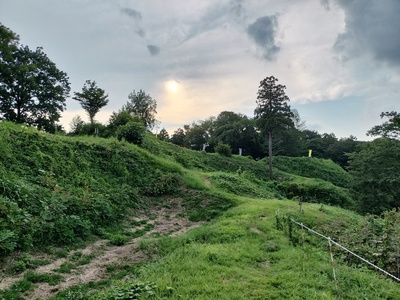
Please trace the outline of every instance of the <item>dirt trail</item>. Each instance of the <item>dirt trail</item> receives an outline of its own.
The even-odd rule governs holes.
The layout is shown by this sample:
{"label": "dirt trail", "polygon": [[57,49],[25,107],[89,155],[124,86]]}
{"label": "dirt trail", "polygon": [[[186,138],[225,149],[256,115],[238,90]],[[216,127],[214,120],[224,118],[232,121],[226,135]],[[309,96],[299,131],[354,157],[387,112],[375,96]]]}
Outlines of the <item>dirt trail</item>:
{"label": "dirt trail", "polygon": [[[58,259],[47,265],[36,268],[33,272],[44,274],[58,274],[64,276],[60,284],[52,286],[46,283],[40,283],[35,285],[35,290],[24,299],[47,299],[59,291],[81,283],[87,283],[93,281],[98,281],[107,277],[106,269],[108,265],[117,264],[132,264],[147,260],[148,258],[144,252],[138,249],[141,239],[152,234],[176,236],[202,224],[201,222],[191,222],[186,219],[179,216],[183,209],[179,206],[171,209],[165,208],[160,208],[154,209],[147,215],[142,215],[135,218],[136,221],[147,220],[146,224],[150,224],[154,225],[153,229],[147,232],[141,237],[135,238],[126,244],[121,246],[112,246],[108,244],[109,240],[99,240],[83,249],[71,251],[71,253],[78,251],[84,256],[90,255],[95,256],[89,263],[73,268],[70,273],[56,273],[55,270],[61,268],[59,267],[69,259],[65,258]],[[0,289],[5,289],[9,287],[14,283],[22,278],[24,274],[3,278],[0,280]],[[133,227],[131,231],[137,231],[144,227]],[[154,220],[149,220],[149,216],[155,216]]]}

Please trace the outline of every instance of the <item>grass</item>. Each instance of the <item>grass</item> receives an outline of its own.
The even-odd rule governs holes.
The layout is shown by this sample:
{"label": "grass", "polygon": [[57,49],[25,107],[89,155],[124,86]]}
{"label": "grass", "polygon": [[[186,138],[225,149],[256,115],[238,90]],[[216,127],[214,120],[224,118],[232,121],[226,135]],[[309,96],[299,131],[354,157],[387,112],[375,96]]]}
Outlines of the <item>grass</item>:
{"label": "grass", "polygon": [[[309,299],[363,299],[367,294],[369,299],[397,299],[400,291],[398,284],[365,268],[355,269],[337,259],[338,288],[336,290],[332,275],[331,263],[327,249],[307,245],[295,247],[290,244],[288,238],[280,231],[275,228],[275,214],[277,210],[290,212],[295,216],[299,207],[294,201],[287,201],[242,199],[242,204],[231,209],[216,221],[194,230],[185,235],[174,239],[165,237],[160,239],[143,241],[142,248],[156,259],[142,270],[138,280],[154,282],[158,286],[157,296],[164,297],[168,287],[173,287],[173,292],[168,299],[304,299],[304,294]],[[325,207],[327,213],[320,210],[320,205],[304,204],[304,213],[298,217],[317,226],[341,217],[348,220],[358,217],[354,214],[334,207]]]}
{"label": "grass", "polygon": [[[287,229],[278,231],[276,215],[289,216],[335,239],[345,228],[358,223],[361,217],[351,212],[330,205],[351,205],[352,200],[346,187],[350,179],[345,171],[330,161],[304,158],[274,157],[274,181],[268,181],[266,162],[235,156],[228,158],[213,154],[187,150],[168,143],[163,143],[148,134],[142,148],[112,139],[54,136],[8,124],[0,124],[0,140],[2,155],[0,159],[0,215],[3,219],[0,237],[5,242],[0,245],[0,253],[4,256],[14,252],[35,249],[49,249],[68,260],[56,271],[63,273],[90,262],[95,257],[78,251],[68,254],[70,249],[76,249],[94,236],[110,239],[111,245],[123,245],[134,238],[142,236],[153,227],[145,221],[129,221],[130,213],[156,205],[170,207],[172,199],[178,199],[183,210],[179,215],[188,220],[209,222],[178,237],[151,235],[142,240],[140,247],[152,260],[138,265],[114,264],[107,268],[108,278],[97,283],[82,284],[61,292],[53,299],[108,299],[122,295],[148,292],[149,299],[159,298],[174,299],[399,299],[400,289],[397,283],[363,266],[348,266],[338,254],[335,258],[337,279],[337,289],[333,280],[331,265],[326,243],[297,230],[295,243],[288,238]],[[37,274],[28,270],[25,276],[8,289],[0,292],[0,299],[23,299],[40,281],[56,285],[61,275]],[[15,265],[16,271],[22,272],[30,268],[30,259],[21,258]],[[295,199],[302,194],[305,198],[302,214],[296,201],[283,200],[287,198]],[[125,226],[141,226],[134,231],[129,231]],[[148,219],[156,219],[154,212]]]}

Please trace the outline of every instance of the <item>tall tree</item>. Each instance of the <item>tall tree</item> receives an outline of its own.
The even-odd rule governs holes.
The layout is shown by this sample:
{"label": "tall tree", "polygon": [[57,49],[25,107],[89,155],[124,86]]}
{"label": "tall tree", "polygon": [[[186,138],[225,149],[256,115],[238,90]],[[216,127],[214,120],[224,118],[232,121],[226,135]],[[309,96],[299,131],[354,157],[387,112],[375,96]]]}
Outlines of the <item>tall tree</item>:
{"label": "tall tree", "polygon": [[286,86],[277,83],[278,79],[273,76],[264,78],[260,83],[257,98],[257,106],[255,110],[255,118],[259,129],[267,135],[268,141],[269,171],[269,178],[272,179],[272,139],[274,133],[294,127],[294,123],[293,120],[294,116],[288,104],[290,100],[288,96],[285,93]]}
{"label": "tall tree", "polygon": [[150,96],[150,95],[145,93],[145,91],[141,90],[138,92],[132,91],[128,96],[129,100],[125,106],[123,106],[123,109],[140,117],[144,125],[148,129],[152,129],[156,125],[156,121],[155,116],[157,112],[156,110],[157,106],[157,101]]}
{"label": "tall tree", "polygon": [[70,91],[70,86],[67,75],[65,72],[59,70],[56,66],[47,56],[40,47],[34,51],[30,50],[28,46],[19,46],[18,37],[9,29],[0,23],[0,119],[20,123],[26,123],[43,129],[49,132],[54,132],[59,125],[55,124],[59,121],[62,112],[65,108],[65,103]]}
{"label": "tall tree", "polygon": [[94,118],[101,108],[108,104],[108,94],[106,94],[104,90],[96,86],[96,81],[86,80],[81,93],[75,91],[73,99],[78,101],[89,116],[90,122],[92,125],[94,122]]}
{"label": "tall tree", "polygon": [[390,112],[382,112],[380,116],[382,117],[380,118],[387,117],[389,120],[380,125],[377,125],[367,132],[367,135],[376,136],[380,136],[398,139],[400,139],[400,113],[398,113],[394,111]]}

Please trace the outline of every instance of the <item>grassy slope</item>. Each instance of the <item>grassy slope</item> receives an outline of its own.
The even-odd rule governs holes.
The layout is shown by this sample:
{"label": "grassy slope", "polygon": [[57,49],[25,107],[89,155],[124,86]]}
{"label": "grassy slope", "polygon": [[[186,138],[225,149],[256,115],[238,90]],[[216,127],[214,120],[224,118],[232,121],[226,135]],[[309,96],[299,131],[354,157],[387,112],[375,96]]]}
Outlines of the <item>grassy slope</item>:
{"label": "grassy slope", "polygon": [[[278,209],[283,213],[289,211],[296,217],[298,206],[291,201],[261,200],[241,198],[241,204],[225,213],[223,217],[201,228],[193,230],[184,236],[174,239],[167,238],[144,243],[143,247],[159,257],[154,263],[143,268],[140,280],[149,280],[155,282],[160,288],[158,292],[160,296],[167,295],[166,286],[174,287],[174,291],[167,299],[399,299],[400,288],[398,284],[371,271],[364,269],[355,269],[346,265],[336,258],[336,273],[338,280],[338,289],[334,285],[330,259],[328,251],[307,245],[292,247],[282,232],[275,229],[275,214]],[[344,223],[353,221],[358,215],[333,207],[328,207],[322,211],[317,204],[305,204],[305,213],[300,216],[304,222],[316,223],[315,225],[335,222],[339,219]]]}
{"label": "grassy slope", "polygon": [[[55,243],[65,243],[65,238],[70,238],[71,243],[97,232],[97,228],[120,220],[128,207],[146,206],[148,197],[163,199],[167,195],[184,195],[191,219],[207,219],[220,215],[222,211],[237,204],[209,224],[176,238],[167,237],[142,241],[142,246],[154,259],[142,267],[136,280],[154,282],[159,287],[155,289],[158,296],[172,299],[399,299],[400,290],[398,284],[369,270],[349,267],[337,260],[338,290],[334,289],[329,258],[326,248],[306,245],[293,247],[283,233],[275,228],[275,214],[278,209],[282,214],[290,212],[296,216],[298,205],[294,201],[274,200],[306,194],[305,200],[329,203],[343,199],[350,203],[346,188],[347,174],[329,161],[282,158],[275,158],[276,181],[267,181],[266,161],[254,161],[243,157],[225,158],[217,155],[191,151],[147,137],[143,149],[113,140],[52,136],[1,123],[0,215],[3,219],[1,230],[14,231],[16,235],[31,235],[33,239],[40,239],[46,230],[55,236]],[[338,208],[313,204],[304,204],[305,213],[297,216],[303,222],[321,230],[332,223],[339,228],[360,218],[355,214]],[[26,218],[28,226],[11,222],[9,212]],[[17,248],[29,247],[22,238],[16,238]],[[59,224],[69,228],[69,233],[55,230]],[[115,288],[96,293],[98,300]],[[115,282],[115,286],[123,286],[121,282]],[[198,190],[187,194],[187,189]]]}

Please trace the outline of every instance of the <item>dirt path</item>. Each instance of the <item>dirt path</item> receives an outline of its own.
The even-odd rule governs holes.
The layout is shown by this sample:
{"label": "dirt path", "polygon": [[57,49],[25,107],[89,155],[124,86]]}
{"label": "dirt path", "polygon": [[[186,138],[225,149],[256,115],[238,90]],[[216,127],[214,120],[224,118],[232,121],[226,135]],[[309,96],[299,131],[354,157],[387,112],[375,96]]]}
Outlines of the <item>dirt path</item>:
{"label": "dirt path", "polygon": [[[46,283],[42,283],[36,284],[34,291],[28,295],[25,299],[47,299],[59,291],[78,284],[104,279],[108,276],[106,272],[107,266],[118,264],[132,264],[144,261],[148,259],[147,255],[142,251],[138,249],[138,247],[142,238],[154,234],[176,236],[202,224],[199,222],[190,222],[185,218],[179,217],[183,209],[179,206],[171,209],[165,208],[160,208],[154,209],[147,215],[142,215],[135,218],[135,221],[147,220],[147,224],[151,224],[155,227],[146,233],[141,237],[135,238],[126,244],[121,246],[115,246],[109,245],[109,240],[99,240],[83,249],[71,251],[70,255],[78,251],[82,257],[89,255],[93,257],[89,263],[72,268],[69,273],[54,272],[64,264],[68,262],[67,258],[58,259],[47,265],[38,268],[34,270],[35,273],[46,274],[58,274],[63,276],[63,280],[58,285],[52,286]],[[5,289],[9,287],[17,281],[23,278],[24,274],[19,274],[21,275],[2,278],[0,284],[0,289]],[[144,225],[140,227],[133,227],[132,231],[143,229]],[[154,216],[150,219],[149,220],[149,216]]]}

